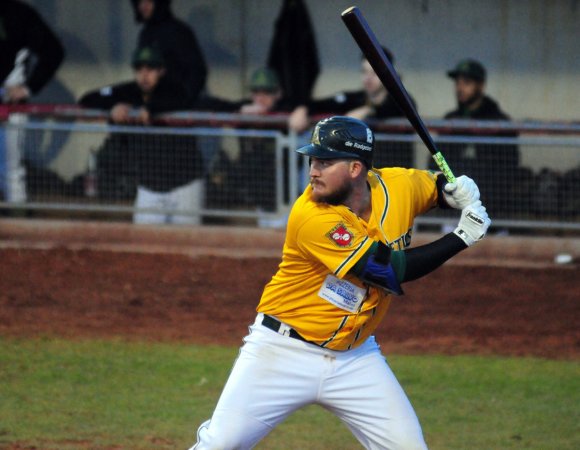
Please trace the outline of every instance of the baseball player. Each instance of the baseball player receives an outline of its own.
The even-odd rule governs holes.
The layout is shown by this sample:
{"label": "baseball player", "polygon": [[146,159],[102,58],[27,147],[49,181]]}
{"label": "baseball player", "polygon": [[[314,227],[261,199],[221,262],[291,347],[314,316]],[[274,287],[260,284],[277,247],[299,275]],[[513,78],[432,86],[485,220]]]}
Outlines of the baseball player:
{"label": "baseball player", "polygon": [[[392,297],[403,294],[402,284],[431,272],[450,258],[483,238],[490,224],[486,210],[479,200],[479,191],[474,181],[462,175],[454,184],[447,184],[442,176],[428,171],[397,168],[372,168],[374,136],[366,124],[356,119],[337,116],[320,121],[314,129],[310,144],[297,150],[310,158],[310,184],[294,204],[288,221],[282,261],[277,272],[265,288],[257,309],[258,313],[233,368],[211,419],[202,424],[198,431],[197,442],[190,450],[251,448],[294,411],[309,404],[318,404],[338,416],[366,449],[427,449],[415,411],[378,348],[373,333],[389,308]],[[462,210],[458,225],[454,231],[427,245],[408,250],[414,218],[438,205]]]}

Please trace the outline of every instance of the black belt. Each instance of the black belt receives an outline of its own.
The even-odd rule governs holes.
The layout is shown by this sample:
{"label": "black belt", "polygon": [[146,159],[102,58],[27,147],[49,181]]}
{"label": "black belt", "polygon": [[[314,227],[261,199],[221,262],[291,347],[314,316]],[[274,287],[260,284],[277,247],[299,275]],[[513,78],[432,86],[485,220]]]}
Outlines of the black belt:
{"label": "black belt", "polygon": [[[262,325],[278,333],[282,324],[282,323],[273,317],[265,314],[262,321]],[[299,334],[295,329],[289,328],[289,337],[303,341],[309,342]]]}

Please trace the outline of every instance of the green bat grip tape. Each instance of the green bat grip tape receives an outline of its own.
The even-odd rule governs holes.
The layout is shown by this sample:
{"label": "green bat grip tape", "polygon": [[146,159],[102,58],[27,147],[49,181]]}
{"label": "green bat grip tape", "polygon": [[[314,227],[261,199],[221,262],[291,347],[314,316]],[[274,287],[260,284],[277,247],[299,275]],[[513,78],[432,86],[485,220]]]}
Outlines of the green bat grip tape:
{"label": "green bat grip tape", "polygon": [[456,180],[454,175],[452,171],[446,161],[443,155],[439,152],[438,152],[432,156],[440,170],[442,171],[446,179],[450,183],[454,183]]}

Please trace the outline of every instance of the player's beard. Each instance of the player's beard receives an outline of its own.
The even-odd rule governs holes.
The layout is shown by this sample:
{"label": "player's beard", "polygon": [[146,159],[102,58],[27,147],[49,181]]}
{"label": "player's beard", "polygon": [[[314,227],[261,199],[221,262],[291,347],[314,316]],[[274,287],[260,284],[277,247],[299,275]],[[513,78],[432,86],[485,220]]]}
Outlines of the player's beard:
{"label": "player's beard", "polygon": [[335,206],[345,204],[346,200],[349,198],[352,193],[353,187],[349,180],[345,180],[339,187],[332,192],[328,194],[324,195],[316,194],[313,195],[313,201],[320,203],[326,203]]}

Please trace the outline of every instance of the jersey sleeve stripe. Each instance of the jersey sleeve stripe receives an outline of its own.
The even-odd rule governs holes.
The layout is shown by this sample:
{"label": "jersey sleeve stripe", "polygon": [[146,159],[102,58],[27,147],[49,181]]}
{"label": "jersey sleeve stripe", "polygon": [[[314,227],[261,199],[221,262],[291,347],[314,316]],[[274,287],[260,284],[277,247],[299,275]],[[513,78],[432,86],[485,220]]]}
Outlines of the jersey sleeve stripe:
{"label": "jersey sleeve stripe", "polygon": [[384,194],[385,198],[385,205],[380,221],[380,227],[383,228],[386,217],[388,212],[389,204],[389,200],[388,191],[386,186],[384,182],[381,178],[381,177],[376,174],[374,174],[375,176],[378,180],[380,184]]}
{"label": "jersey sleeve stripe", "polygon": [[351,267],[357,261],[355,257],[360,254],[362,250],[366,251],[368,246],[369,248],[373,241],[366,236],[364,239],[354,251],[340,264],[334,272],[336,276],[340,277],[343,272],[347,272]]}

